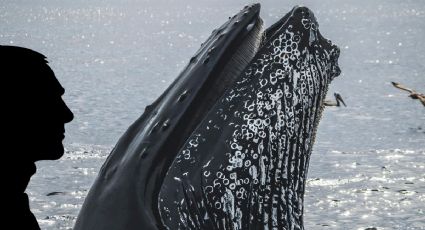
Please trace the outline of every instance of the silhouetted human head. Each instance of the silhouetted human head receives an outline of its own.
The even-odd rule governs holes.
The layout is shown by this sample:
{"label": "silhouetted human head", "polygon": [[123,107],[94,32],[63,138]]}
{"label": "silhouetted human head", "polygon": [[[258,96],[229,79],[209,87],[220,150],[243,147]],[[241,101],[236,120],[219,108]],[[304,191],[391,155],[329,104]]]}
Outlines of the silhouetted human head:
{"label": "silhouetted human head", "polygon": [[65,130],[64,125],[73,119],[73,114],[62,99],[61,97],[64,93],[64,89],[56,78],[52,70],[47,64],[46,58],[41,54],[26,48],[11,46],[0,46],[0,70],[2,82],[2,91],[4,103],[2,110],[6,118],[6,124],[3,130],[6,135],[6,144],[13,152],[9,153],[11,157],[20,161],[33,162],[40,160],[53,160],[58,159],[63,155],[64,151],[62,141],[64,137]]}

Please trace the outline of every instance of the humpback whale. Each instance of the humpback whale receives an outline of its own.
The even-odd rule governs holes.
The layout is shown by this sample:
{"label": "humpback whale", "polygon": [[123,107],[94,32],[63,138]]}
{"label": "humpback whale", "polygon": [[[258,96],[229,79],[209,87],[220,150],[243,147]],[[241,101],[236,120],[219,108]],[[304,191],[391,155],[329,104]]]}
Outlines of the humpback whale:
{"label": "humpback whale", "polygon": [[341,73],[338,66],[339,48],[321,35],[314,14],[306,7],[295,7],[277,22],[265,30],[259,14],[261,4],[253,4],[246,7],[214,31],[175,80],[156,101],[146,107],[145,112],[128,129],[120,139],[106,160],[88,194],[77,219],[74,229],[261,229],[303,229],[303,197],[309,160],[329,83]]}

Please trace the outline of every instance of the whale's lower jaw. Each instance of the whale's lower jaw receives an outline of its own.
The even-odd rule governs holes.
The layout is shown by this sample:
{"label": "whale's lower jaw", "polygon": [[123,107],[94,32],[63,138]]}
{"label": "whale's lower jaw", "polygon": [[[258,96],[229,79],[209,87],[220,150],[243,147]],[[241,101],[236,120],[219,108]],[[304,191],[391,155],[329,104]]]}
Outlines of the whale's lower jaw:
{"label": "whale's lower jaw", "polygon": [[338,56],[338,49],[322,39],[317,30],[317,25],[311,12],[305,8],[296,8],[286,17],[286,21],[273,31],[269,29],[270,34],[249,65],[231,88],[219,100],[192,134],[173,162],[163,182],[159,199],[159,208],[164,225],[170,229],[303,229],[303,198],[308,165],[316,131],[323,107],[323,103],[329,84],[333,77],[333,57]]}
{"label": "whale's lower jaw", "polygon": [[305,7],[297,7],[263,33],[259,16],[259,3],[242,10],[211,35],[180,75],[172,84],[123,135],[106,161],[88,195],[75,225],[75,229],[265,229],[303,229],[303,196],[309,160],[328,85],[340,73],[337,63],[339,49],[321,36],[313,13]]}

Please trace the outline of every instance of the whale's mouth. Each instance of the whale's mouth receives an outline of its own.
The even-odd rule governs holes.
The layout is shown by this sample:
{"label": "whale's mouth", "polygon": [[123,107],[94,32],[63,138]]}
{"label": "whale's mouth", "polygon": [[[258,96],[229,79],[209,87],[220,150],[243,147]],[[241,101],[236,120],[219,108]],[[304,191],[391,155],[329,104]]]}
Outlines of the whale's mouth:
{"label": "whale's mouth", "polygon": [[[304,7],[296,7],[267,29],[263,29],[263,22],[259,15],[261,4],[253,4],[245,8],[212,33],[175,80],[156,101],[146,108],[141,117],[132,124],[120,139],[102,167],[98,177],[90,192],[80,213],[75,229],[79,229],[83,226],[92,224],[99,229],[111,228],[110,226],[124,226],[130,219],[135,226],[142,226],[147,229],[161,228],[161,219],[158,204],[159,192],[164,185],[164,179],[173,162],[191,136],[196,135],[197,126],[207,121],[208,115],[221,113],[215,107],[228,92],[235,95],[247,89],[239,88],[236,84],[256,78],[269,78],[260,72],[265,68],[262,58],[270,58],[277,59],[276,65],[280,65],[283,59],[290,62],[294,68],[296,60],[289,60],[290,52],[312,54],[308,61],[315,59],[323,59],[322,65],[317,68],[323,78],[332,78],[340,73],[337,65],[338,49],[320,35],[317,29],[317,23],[312,12]],[[298,31],[303,30],[304,37],[293,48],[284,36]],[[274,50],[275,46],[284,46],[290,50],[283,54]],[[226,112],[233,114],[237,103],[244,103],[237,100],[234,107],[230,106]],[[221,143],[212,143],[210,148],[216,148]],[[94,221],[99,217],[106,221],[100,223]],[[121,203],[118,199],[135,201]],[[329,83],[329,79],[324,79],[323,86]],[[256,89],[252,89],[249,93],[254,93]],[[279,39],[279,44],[272,44]],[[268,68],[274,71],[274,66]],[[216,124],[211,124],[212,130]],[[288,73],[285,77],[292,76]]]}
{"label": "whale's mouth", "polygon": [[[304,39],[303,43],[311,43],[311,39],[315,39],[326,46],[331,46],[328,40],[323,37],[317,29],[318,25],[317,21],[314,15],[308,8],[296,6],[279,20],[267,28],[264,28],[263,21],[259,16],[260,8],[260,4],[253,4],[244,8],[241,12],[230,19],[225,28],[221,28],[217,30],[213,31],[212,37],[216,36],[218,40],[235,27],[242,27],[239,33],[222,55],[220,60],[214,65],[212,73],[203,86],[201,90],[202,96],[199,97],[202,103],[199,103],[194,113],[198,117],[203,117],[223,94],[228,89],[233,85],[235,81],[249,66],[252,59],[271,44],[272,40],[282,34],[288,29],[304,28],[307,22],[313,31],[310,36],[317,36],[317,38]],[[207,50],[207,61],[211,55],[214,55],[215,46]],[[252,18],[243,24],[243,21],[248,14],[253,14]],[[339,67],[334,63],[335,71],[335,76],[339,74]],[[302,46],[309,48],[313,44],[302,44]],[[334,54],[337,56],[332,58],[335,62],[338,58],[338,54]],[[330,47],[323,47],[326,49],[333,49]]]}
{"label": "whale's mouth", "polygon": [[[184,110],[176,112],[181,113],[179,119],[159,117],[157,123],[150,128],[151,139],[155,140],[163,135],[164,126],[173,125],[168,134],[168,139],[153,152],[158,152],[153,156],[155,164],[149,165],[149,171],[153,174],[144,187],[159,189],[162,184],[162,179],[178,153],[198,126],[217,102],[227,90],[238,90],[231,87],[250,66],[251,61],[263,52],[269,52],[268,48],[273,40],[290,29],[305,28],[306,22],[311,27],[318,27],[315,17],[309,9],[304,7],[295,7],[278,21],[265,30],[263,26],[263,20],[259,17],[260,4],[254,4],[246,7],[221,27],[213,32],[209,39],[202,45],[200,49],[191,60],[188,66],[152,106],[155,114],[168,113],[160,111],[167,106],[169,100],[177,97],[180,104],[186,106]],[[325,44],[330,43],[321,36],[316,28],[311,28],[318,37],[314,38]],[[303,46],[309,49],[313,38],[305,40]],[[203,77],[204,72],[196,73],[197,68],[210,69]],[[185,79],[185,71],[194,73]],[[225,37],[231,33],[236,34],[230,39]],[[158,194],[157,190],[154,192],[144,191],[151,194]],[[155,211],[157,203],[153,202],[153,208]],[[148,199],[157,200],[156,196]]]}
{"label": "whale's mouth", "polygon": [[[289,30],[305,29],[307,23],[310,28],[316,37],[305,40],[303,46],[306,50],[311,48],[313,39],[319,40],[323,45],[329,42],[323,38],[314,27],[318,27],[315,17],[309,9],[304,7],[295,7],[287,14],[264,31],[263,22],[259,15],[260,9],[259,3],[246,7],[221,27],[213,32],[209,39],[203,44],[201,48],[191,60],[187,69],[202,67],[211,70],[206,76],[190,76],[191,83],[186,86],[178,79],[186,73],[184,71],[164,94],[180,94],[187,98],[186,110],[181,112],[181,117],[176,121],[171,121],[174,125],[169,134],[169,140],[159,147],[153,160],[154,164],[149,166],[149,171],[155,173],[148,181],[145,188],[154,188],[158,190],[162,185],[162,181],[176,156],[203,120],[214,106],[227,90],[239,90],[232,87],[236,81],[242,81],[244,72],[251,67],[251,61],[266,52],[270,52],[271,42]],[[239,31],[232,38],[226,40],[225,36],[235,31]],[[158,194],[158,191],[151,192],[144,191],[151,194]],[[204,78],[203,82],[195,82],[200,78]],[[155,211],[157,203],[153,202],[153,207]],[[157,197],[148,199],[157,200]],[[164,102],[156,101],[160,104]],[[182,101],[182,105],[186,102]]]}
{"label": "whale's mouth", "polygon": [[[236,28],[240,28],[239,32],[225,50],[218,52],[220,45],[209,47],[199,51],[191,61],[197,59],[198,63],[202,62],[203,65],[211,65],[212,70],[210,75],[200,87],[200,89],[192,104],[197,106],[188,109],[188,114],[190,114],[190,122],[186,123],[185,132],[181,135],[183,143],[186,137],[191,134],[196,127],[211,109],[220,97],[222,97],[226,90],[231,89],[234,83],[249,66],[254,57],[269,46],[274,38],[282,34],[290,27],[303,27],[307,20],[311,26],[319,27],[314,15],[308,8],[296,6],[279,20],[266,29],[264,27],[263,20],[259,17],[260,7],[259,3],[247,6],[220,28],[214,31],[208,40],[219,42],[222,37]],[[215,55],[220,55],[219,61],[211,63],[211,58]],[[317,30],[316,32],[324,44],[329,42],[322,37]],[[211,44],[207,42],[203,44],[204,47]],[[312,44],[303,44],[307,47]],[[176,151],[181,148],[175,148]]]}

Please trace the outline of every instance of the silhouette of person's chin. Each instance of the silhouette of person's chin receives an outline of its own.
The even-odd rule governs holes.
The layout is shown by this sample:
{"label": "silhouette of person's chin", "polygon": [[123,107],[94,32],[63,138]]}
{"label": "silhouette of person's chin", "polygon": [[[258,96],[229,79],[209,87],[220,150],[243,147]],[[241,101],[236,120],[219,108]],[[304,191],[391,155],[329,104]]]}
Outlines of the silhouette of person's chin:
{"label": "silhouette of person's chin", "polygon": [[13,229],[39,229],[37,222],[29,209],[28,198],[24,192],[31,176],[36,172],[35,162],[41,160],[56,160],[63,156],[64,150],[62,142],[65,136],[65,124],[73,120],[73,114],[61,98],[65,91],[48,65],[43,55],[26,48],[10,46],[0,46],[0,68],[3,84],[8,90],[2,92],[5,102],[2,109],[7,123],[3,131],[7,134],[5,139],[6,149],[3,155],[3,164],[11,166],[10,174],[3,174],[8,188],[6,192],[10,197],[6,206],[9,212],[6,216],[17,225]]}

